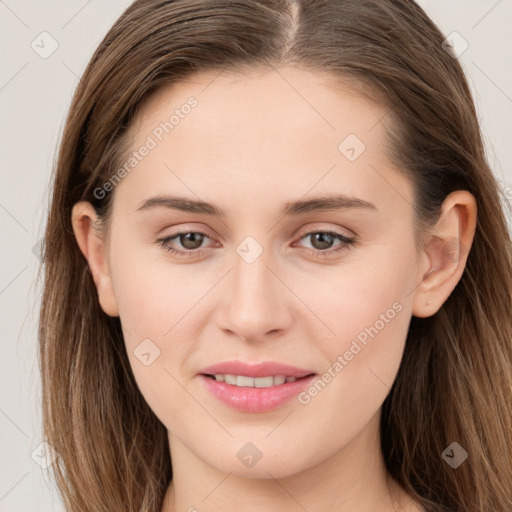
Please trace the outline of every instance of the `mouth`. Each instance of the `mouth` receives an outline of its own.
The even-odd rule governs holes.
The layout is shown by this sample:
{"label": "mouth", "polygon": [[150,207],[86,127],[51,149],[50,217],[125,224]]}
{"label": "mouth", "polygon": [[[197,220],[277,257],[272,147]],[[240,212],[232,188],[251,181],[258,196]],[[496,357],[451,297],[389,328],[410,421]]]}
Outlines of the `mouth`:
{"label": "mouth", "polygon": [[205,368],[198,375],[203,383],[206,391],[224,405],[244,413],[265,413],[285,405],[311,385],[317,376],[314,372],[275,362],[267,362],[256,364],[249,364],[238,361],[229,361]]}

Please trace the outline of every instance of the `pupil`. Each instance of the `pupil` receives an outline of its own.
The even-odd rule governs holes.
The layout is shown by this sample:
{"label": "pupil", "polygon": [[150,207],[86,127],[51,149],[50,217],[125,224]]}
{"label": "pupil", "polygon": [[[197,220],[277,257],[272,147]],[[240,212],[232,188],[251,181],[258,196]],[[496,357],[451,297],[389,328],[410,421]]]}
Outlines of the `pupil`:
{"label": "pupil", "polygon": [[[327,233],[315,233],[313,240],[316,242],[319,238],[320,246],[315,248],[319,249],[324,249],[329,248],[329,247],[332,242],[332,235],[331,235]],[[328,241],[325,241],[325,237],[327,237]]]}
{"label": "pupil", "polygon": [[180,241],[184,247],[190,249],[194,249],[199,248],[201,244],[203,239],[203,235],[198,233],[188,233],[184,235],[181,235],[181,239]]}

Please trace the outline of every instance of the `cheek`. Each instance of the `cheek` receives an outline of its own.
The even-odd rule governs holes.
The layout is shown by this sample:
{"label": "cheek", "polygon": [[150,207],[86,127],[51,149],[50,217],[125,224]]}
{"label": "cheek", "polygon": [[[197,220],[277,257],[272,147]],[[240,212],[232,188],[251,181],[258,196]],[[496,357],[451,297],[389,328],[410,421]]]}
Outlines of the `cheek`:
{"label": "cheek", "polygon": [[379,409],[390,390],[400,366],[411,316],[411,292],[414,280],[413,249],[398,255],[391,250],[382,251],[378,260],[344,269],[332,282],[329,293],[318,299],[319,316],[333,331],[318,340],[318,348],[326,359],[325,367],[317,382],[299,398],[311,415],[328,415],[327,428],[334,437],[342,425],[348,438],[352,435],[356,435]]}
{"label": "cheek", "polygon": [[180,283],[158,273],[158,265],[153,265],[151,270],[145,271],[127,261],[118,266],[118,280],[115,286],[126,349],[130,364],[138,387],[145,400],[154,413],[167,428],[173,429],[174,425],[169,423],[170,418],[178,418],[186,414],[194,415],[201,414],[196,405],[184,388],[185,383],[180,371],[193,347],[192,335],[184,332],[187,326],[184,315],[190,306],[185,307],[189,302],[179,288],[170,285]]}
{"label": "cheek", "polygon": [[112,278],[122,324],[125,344],[131,367],[138,386],[148,405],[163,422],[197,406],[183,388],[184,380],[180,373],[188,358],[195,348],[194,341],[196,337],[192,331],[198,325],[194,321],[198,313],[197,306],[211,287],[210,280],[199,272],[193,270],[194,265],[173,265],[166,258],[165,252],[160,253],[146,246],[126,253],[119,244],[111,253]]}
{"label": "cheek", "polygon": [[340,263],[339,268],[330,268],[311,279],[303,279],[295,285],[295,290],[322,321],[316,335],[322,333],[324,352],[335,358],[341,351],[350,350],[351,340],[358,339],[362,343],[369,339],[396,340],[400,346],[403,332],[407,330],[414,286],[415,270],[414,247],[404,247],[399,252],[391,244],[380,246]]}
{"label": "cheek", "polygon": [[162,249],[140,244],[142,246],[122,255],[118,252],[112,251],[112,280],[121,318],[128,331],[135,333],[140,336],[162,339],[171,333],[177,324],[187,323],[187,313],[201,298],[208,290],[208,284],[204,278],[199,279],[199,272],[193,270],[194,265],[173,264]]}

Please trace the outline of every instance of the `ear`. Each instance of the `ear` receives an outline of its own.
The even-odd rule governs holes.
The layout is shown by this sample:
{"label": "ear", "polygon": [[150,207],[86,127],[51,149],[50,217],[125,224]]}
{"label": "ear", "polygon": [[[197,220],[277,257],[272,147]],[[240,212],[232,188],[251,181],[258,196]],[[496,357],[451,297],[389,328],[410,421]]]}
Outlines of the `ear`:
{"label": "ear", "polygon": [[447,299],[459,281],[464,271],[476,228],[477,208],[476,201],[473,195],[467,191],[459,190],[448,195],[442,205],[439,219],[429,235],[425,238],[425,244],[422,250],[422,259],[424,263],[421,267],[418,277],[419,284],[415,289],[412,312],[413,315],[421,318],[428,317],[436,313]]}
{"label": "ear", "polygon": [[99,230],[99,220],[95,210],[91,203],[84,201],[80,201],[73,206],[72,213],[72,224],[75,236],[81,251],[84,255],[88,263],[90,269],[97,289],[100,305],[105,313],[112,317],[119,316],[118,306],[115,296],[109,269],[108,262],[107,246],[105,241]]}

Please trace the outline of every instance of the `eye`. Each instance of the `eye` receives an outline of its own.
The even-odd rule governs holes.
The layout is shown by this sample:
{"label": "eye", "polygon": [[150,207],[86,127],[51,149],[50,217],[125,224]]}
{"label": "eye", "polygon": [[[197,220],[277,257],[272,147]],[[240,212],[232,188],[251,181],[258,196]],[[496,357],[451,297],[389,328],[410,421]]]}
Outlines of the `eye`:
{"label": "eye", "polygon": [[[195,256],[202,255],[206,250],[201,247],[205,238],[210,238],[206,233],[197,231],[188,231],[186,232],[180,232],[164,238],[157,240],[157,243],[167,251],[180,256]],[[322,257],[330,255],[349,248],[356,240],[334,231],[313,231],[301,236],[300,241],[311,237],[312,248],[304,247],[304,249],[309,250],[313,255]],[[173,241],[179,242],[183,249],[176,248],[170,243]],[[339,242],[335,249],[331,249],[335,241]]]}
{"label": "eye", "polygon": [[[180,232],[171,236],[156,240],[166,251],[176,254],[186,256],[196,256],[205,252],[200,247],[205,238],[209,238],[207,234],[202,232],[188,231],[190,232]],[[176,249],[169,243],[174,240],[178,240],[181,245],[185,250]]]}
{"label": "eye", "polygon": [[[328,256],[348,248],[355,242],[355,239],[346,236],[340,233],[331,231],[313,231],[301,236],[300,241],[310,237],[312,248],[305,247],[314,255],[323,257]],[[335,249],[331,249],[335,241],[339,242]]]}

